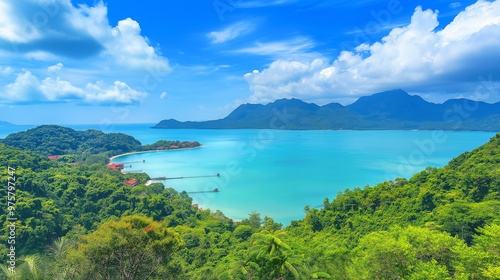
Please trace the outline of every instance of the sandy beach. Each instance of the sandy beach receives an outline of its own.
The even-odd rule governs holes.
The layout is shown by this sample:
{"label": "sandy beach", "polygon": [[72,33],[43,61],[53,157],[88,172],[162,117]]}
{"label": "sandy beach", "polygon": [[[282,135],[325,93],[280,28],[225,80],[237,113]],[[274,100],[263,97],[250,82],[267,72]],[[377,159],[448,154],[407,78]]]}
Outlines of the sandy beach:
{"label": "sandy beach", "polygon": [[205,146],[203,145],[199,145],[201,146],[190,148],[173,149],[167,150],[155,150],[145,151],[131,152],[118,155],[110,157],[110,163],[113,163],[113,160],[120,157],[133,154],[147,153],[152,152],[158,152],[173,151],[186,150],[193,149],[197,149]]}

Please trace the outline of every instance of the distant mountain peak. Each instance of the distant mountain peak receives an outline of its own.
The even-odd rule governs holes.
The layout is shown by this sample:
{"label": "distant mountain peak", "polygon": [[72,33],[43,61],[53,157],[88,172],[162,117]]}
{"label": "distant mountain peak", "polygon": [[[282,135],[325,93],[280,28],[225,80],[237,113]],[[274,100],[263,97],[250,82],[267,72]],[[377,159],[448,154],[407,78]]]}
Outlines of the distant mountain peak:
{"label": "distant mountain peak", "polygon": [[[166,128],[175,129],[179,128],[228,129],[360,129],[441,129],[464,130],[500,130],[500,122],[496,121],[500,118],[500,103],[492,104],[476,102],[478,109],[470,113],[470,118],[464,122],[462,127],[456,127],[444,118],[445,111],[449,110],[450,106],[464,101],[456,101],[452,100],[443,104],[437,104],[426,101],[418,95],[411,95],[401,89],[396,89],[358,98],[352,105],[344,106],[338,103],[331,103],[321,106],[312,103],[308,103],[296,98],[284,98],[276,100],[265,105],[259,104],[242,104],[226,117],[222,119],[202,122],[179,122],[173,119],[160,121],[154,128]],[[283,121],[285,114],[287,119]]]}

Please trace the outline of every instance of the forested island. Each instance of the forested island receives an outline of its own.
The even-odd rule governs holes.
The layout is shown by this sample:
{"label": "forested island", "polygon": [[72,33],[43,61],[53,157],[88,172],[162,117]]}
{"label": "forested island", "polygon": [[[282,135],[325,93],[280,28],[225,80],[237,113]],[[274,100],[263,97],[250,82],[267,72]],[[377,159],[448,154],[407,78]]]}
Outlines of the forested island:
{"label": "forested island", "polygon": [[222,119],[207,121],[193,121],[181,122],[174,119],[167,119],[161,121],[152,128],[158,129],[274,129],[297,130],[323,130],[327,129],[338,130],[346,129],[353,130],[452,130],[463,131],[500,131],[500,102],[493,104],[465,99],[451,99],[441,104],[428,102],[416,95],[410,95],[406,92],[399,89],[361,97],[354,103],[346,106],[336,103],[331,103],[321,106],[296,99],[280,99],[265,105],[259,104],[242,104],[226,117]]}
{"label": "forested island", "polygon": [[[124,143],[110,152],[105,148],[80,145],[60,146],[61,136],[45,134],[45,146],[25,144],[20,150],[3,141],[0,145],[0,179],[3,186],[9,186],[9,168],[14,169],[16,194],[16,275],[8,274],[7,262],[10,249],[7,223],[8,213],[3,211],[0,218],[4,223],[1,237],[2,279],[259,279],[500,279],[500,133],[481,147],[458,156],[442,168],[427,168],[409,179],[399,178],[370,187],[342,191],[332,200],[325,198],[322,210],[304,206],[305,217],[284,227],[269,217],[262,217],[256,211],[243,221],[234,221],[219,211],[201,210],[192,205],[192,200],[186,192],[178,192],[159,183],[146,186],[147,173],[126,174],[107,168],[104,163],[87,161],[77,165],[51,160],[47,156],[49,152],[70,150],[84,151],[88,148],[98,152],[121,153],[134,147]],[[8,189],[0,188],[0,204],[7,205]],[[122,183],[134,177],[140,183],[134,187]],[[136,148],[141,143],[131,142]]]}

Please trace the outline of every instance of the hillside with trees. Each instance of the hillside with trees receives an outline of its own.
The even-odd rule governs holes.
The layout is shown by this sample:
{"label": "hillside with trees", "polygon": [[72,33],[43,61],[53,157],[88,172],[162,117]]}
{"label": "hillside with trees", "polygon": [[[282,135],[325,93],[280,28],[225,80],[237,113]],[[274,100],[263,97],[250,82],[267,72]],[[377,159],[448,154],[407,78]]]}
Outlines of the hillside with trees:
{"label": "hillside with trees", "polygon": [[[49,160],[46,156],[13,148],[0,144],[0,180],[2,185],[8,186],[8,166],[15,168],[17,229],[16,252],[18,274],[12,275],[5,270],[8,247],[7,212],[0,217],[4,221],[0,253],[4,267],[2,279],[123,279],[433,279],[500,279],[500,133],[483,146],[461,155],[442,168],[427,168],[409,179],[399,178],[370,187],[341,191],[333,200],[325,199],[321,210],[305,206],[305,218],[291,223],[284,228],[270,217],[261,217],[259,213],[250,213],[248,219],[236,222],[219,211],[201,210],[192,205],[192,200],[185,192],[179,193],[160,184],[145,185],[147,174],[123,174],[100,163],[74,165]],[[7,188],[1,188],[0,203],[7,206]],[[122,184],[133,177],[140,182],[136,188]]]}
{"label": "hillside with trees", "polygon": [[105,152],[111,155],[115,155],[128,152],[135,151],[141,148],[141,143],[133,137],[122,133],[105,133],[101,131],[92,129],[81,131],[75,130],[71,128],[54,125],[42,125],[28,130],[10,134],[0,142],[6,145],[34,152],[46,156],[76,154],[82,155],[85,154],[97,154]]}
{"label": "hillside with trees", "polygon": [[144,145],[138,140],[131,136],[121,133],[105,133],[99,130],[91,129],[81,131],[66,127],[54,125],[42,125],[28,130],[10,134],[4,139],[0,139],[0,143],[27,151],[31,151],[41,155],[50,156],[62,156],[57,158],[58,161],[67,162],[78,162],[84,160],[88,160],[93,163],[96,162],[106,162],[109,157],[125,153],[141,151],[192,148],[201,147],[200,142],[180,141],[171,141],[161,140],[152,144]]}

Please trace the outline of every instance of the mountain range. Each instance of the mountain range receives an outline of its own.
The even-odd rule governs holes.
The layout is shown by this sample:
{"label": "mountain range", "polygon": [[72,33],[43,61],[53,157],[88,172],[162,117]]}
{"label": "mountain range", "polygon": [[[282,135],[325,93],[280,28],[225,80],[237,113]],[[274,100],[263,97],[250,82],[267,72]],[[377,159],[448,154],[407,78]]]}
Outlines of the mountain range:
{"label": "mountain range", "polygon": [[338,103],[331,103],[321,106],[296,99],[280,99],[266,105],[258,104],[242,104],[225,118],[217,120],[195,122],[191,121],[181,122],[174,119],[163,120],[151,128],[176,129],[268,129],[313,130],[328,129],[337,130],[342,129],[361,130],[374,129],[389,130],[393,129],[402,130],[418,129],[423,130],[457,130],[500,131],[500,102],[493,104],[465,99],[451,99],[441,104],[428,102],[416,95],[410,95],[403,90],[399,89],[362,97],[352,104],[345,106]]}

